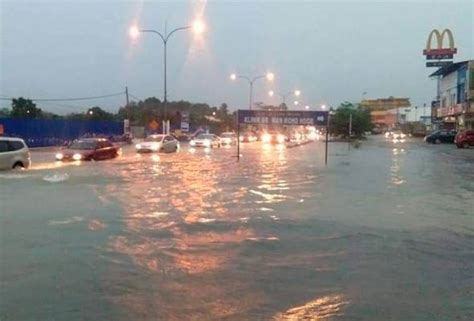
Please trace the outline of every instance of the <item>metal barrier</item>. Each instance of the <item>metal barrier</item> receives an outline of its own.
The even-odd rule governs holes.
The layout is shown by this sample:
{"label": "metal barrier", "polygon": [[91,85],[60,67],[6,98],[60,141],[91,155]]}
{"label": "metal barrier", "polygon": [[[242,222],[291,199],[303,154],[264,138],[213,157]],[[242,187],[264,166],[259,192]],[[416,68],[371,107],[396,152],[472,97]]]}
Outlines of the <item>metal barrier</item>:
{"label": "metal barrier", "polygon": [[0,121],[0,127],[2,127],[4,136],[18,137],[23,138],[29,147],[36,147],[64,145],[75,139],[82,137],[105,137],[114,139],[114,137],[124,135],[124,127],[122,122],[110,121],[65,120],[22,119],[2,118]]}

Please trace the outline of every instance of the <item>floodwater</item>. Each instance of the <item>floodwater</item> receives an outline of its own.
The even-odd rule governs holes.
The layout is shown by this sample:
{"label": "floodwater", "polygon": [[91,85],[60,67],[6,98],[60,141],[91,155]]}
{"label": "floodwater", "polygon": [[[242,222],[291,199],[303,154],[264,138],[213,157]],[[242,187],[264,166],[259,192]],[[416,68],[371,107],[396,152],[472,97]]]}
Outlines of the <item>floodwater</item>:
{"label": "floodwater", "polygon": [[190,150],[185,146],[176,154],[137,155],[128,147],[117,160],[65,166],[53,164],[54,152],[34,152],[34,168],[18,173],[0,173],[0,320],[275,320],[473,320],[474,309],[474,150],[458,150],[452,145],[426,145],[417,139],[395,144],[378,137],[363,143],[359,149],[348,149],[345,143],[330,143],[329,166],[324,167],[324,144],[319,142],[290,149],[263,146],[259,143],[243,144],[241,161],[237,164],[234,149]]}

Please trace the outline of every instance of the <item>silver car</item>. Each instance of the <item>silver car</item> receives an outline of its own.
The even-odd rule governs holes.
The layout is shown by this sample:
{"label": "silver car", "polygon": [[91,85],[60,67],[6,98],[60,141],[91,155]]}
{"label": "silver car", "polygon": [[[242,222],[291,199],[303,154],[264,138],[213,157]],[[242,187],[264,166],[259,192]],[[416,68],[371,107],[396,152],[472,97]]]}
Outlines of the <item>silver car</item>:
{"label": "silver car", "polygon": [[31,156],[28,148],[26,144],[23,139],[18,138],[4,137],[0,137],[0,170],[5,170],[17,168],[28,168],[31,163]]}
{"label": "silver car", "polygon": [[151,152],[176,152],[179,148],[179,143],[173,136],[169,135],[150,135],[142,142],[135,145],[136,151],[140,153]]}
{"label": "silver car", "polygon": [[220,138],[216,135],[212,134],[200,134],[190,141],[190,146],[193,147],[209,147],[207,148],[221,147],[221,142]]}

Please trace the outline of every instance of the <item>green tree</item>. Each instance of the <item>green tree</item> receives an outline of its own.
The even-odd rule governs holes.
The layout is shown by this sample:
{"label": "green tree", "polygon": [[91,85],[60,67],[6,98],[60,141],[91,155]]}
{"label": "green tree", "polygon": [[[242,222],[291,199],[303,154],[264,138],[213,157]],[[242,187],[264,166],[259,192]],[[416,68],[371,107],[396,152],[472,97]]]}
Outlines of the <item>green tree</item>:
{"label": "green tree", "polygon": [[97,106],[96,106],[89,109],[86,114],[88,120],[112,120],[114,119],[114,115],[113,114],[108,112]]}
{"label": "green tree", "polygon": [[17,99],[12,99],[12,105],[11,103],[12,109],[10,115],[14,118],[37,118],[41,117],[42,113],[41,109],[36,107],[36,105],[32,100],[23,98],[24,97],[20,97]]}
{"label": "green tree", "polygon": [[349,133],[349,125],[351,114],[352,116],[352,135],[358,137],[362,137],[366,131],[370,131],[372,128],[372,126],[370,113],[371,112],[357,105],[354,105],[348,102],[344,102],[336,109],[333,115],[331,115],[330,122],[330,133],[337,136],[348,137]]}

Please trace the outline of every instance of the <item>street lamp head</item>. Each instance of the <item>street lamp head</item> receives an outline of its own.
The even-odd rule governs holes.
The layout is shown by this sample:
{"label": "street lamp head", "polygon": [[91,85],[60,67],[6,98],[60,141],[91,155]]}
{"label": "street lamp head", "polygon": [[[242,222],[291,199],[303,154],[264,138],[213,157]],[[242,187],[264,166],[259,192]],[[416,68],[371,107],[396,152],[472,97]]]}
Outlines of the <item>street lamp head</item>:
{"label": "street lamp head", "polygon": [[133,39],[137,38],[139,36],[140,32],[139,28],[136,26],[132,26],[131,28],[130,26],[129,33],[130,37]]}
{"label": "street lamp head", "polygon": [[309,105],[306,105],[305,108],[307,110],[310,108]]}
{"label": "street lamp head", "polygon": [[300,103],[298,101],[294,101],[294,105],[298,105]]}
{"label": "street lamp head", "polygon": [[202,20],[201,20],[198,19],[193,22],[192,29],[194,33],[194,34],[199,35],[203,33],[205,31],[206,27]]}
{"label": "street lamp head", "polygon": [[321,105],[321,109],[324,110],[326,109],[326,105],[322,104],[324,105]]}
{"label": "street lamp head", "polygon": [[295,96],[297,97],[301,95],[301,91],[299,90],[295,90],[294,93]]}
{"label": "street lamp head", "polygon": [[236,80],[237,77],[235,73],[233,73],[230,75],[230,79],[232,80]]}
{"label": "street lamp head", "polygon": [[269,96],[272,97],[274,96],[274,91],[272,90],[271,89],[268,93]]}
{"label": "street lamp head", "polygon": [[269,81],[273,81],[274,79],[274,74],[272,72],[268,72],[266,75],[266,79]]}

